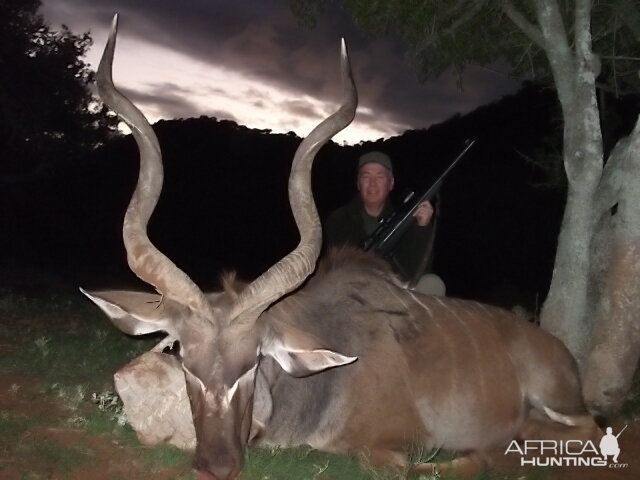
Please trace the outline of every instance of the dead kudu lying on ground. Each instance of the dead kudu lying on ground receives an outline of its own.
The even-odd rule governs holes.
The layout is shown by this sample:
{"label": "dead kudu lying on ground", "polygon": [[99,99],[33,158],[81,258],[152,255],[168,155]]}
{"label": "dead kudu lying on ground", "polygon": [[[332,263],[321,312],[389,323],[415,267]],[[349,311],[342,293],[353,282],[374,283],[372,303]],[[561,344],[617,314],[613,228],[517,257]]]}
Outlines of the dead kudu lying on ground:
{"label": "dead kudu lying on ground", "polygon": [[[86,293],[123,332],[136,335],[162,330],[180,341],[180,360],[186,379],[197,440],[194,464],[202,479],[228,480],[238,477],[248,444],[291,446],[305,444],[324,451],[360,454],[367,462],[406,468],[408,447],[442,448],[465,453],[448,467],[465,473],[483,467],[486,454],[518,437],[547,434],[540,428],[552,425],[554,433],[577,439],[591,434],[596,427],[583,406],[576,365],[568,352],[556,338],[504,311],[474,302],[425,296],[403,289],[383,262],[370,255],[347,249],[332,253],[300,289],[314,271],[321,244],[321,228],[310,191],[310,168],[316,152],[328,139],[351,122],[358,100],[344,49],[342,56],[344,98],[338,111],[321,123],[300,145],[293,162],[289,188],[291,206],[302,237],[298,247],[248,286],[208,297],[181,270],[151,244],[145,230],[162,186],[162,164],[158,142],[149,124],[131,102],[115,90],[110,76],[116,37],[115,24],[97,74],[100,97],[132,127],[141,155],[139,181],[125,216],[123,236],[131,270],[162,294],[162,301],[153,309],[132,292]],[[418,464],[414,470],[432,472],[434,464]]]}

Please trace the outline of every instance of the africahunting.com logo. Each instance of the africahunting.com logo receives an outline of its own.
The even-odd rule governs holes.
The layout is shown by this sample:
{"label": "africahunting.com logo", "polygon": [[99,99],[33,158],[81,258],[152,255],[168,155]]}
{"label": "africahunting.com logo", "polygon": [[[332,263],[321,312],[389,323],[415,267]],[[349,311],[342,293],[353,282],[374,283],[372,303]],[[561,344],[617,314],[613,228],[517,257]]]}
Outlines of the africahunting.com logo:
{"label": "africahunting.com logo", "polygon": [[618,459],[620,452],[618,438],[628,425],[623,428],[617,435],[614,435],[611,427],[607,427],[605,434],[601,439],[597,448],[592,441],[570,440],[559,441],[553,440],[529,440],[519,443],[513,440],[505,451],[505,455],[510,454],[520,455],[520,466],[538,466],[542,467],[557,466],[583,466],[617,468],[628,468],[628,463],[619,463]]}

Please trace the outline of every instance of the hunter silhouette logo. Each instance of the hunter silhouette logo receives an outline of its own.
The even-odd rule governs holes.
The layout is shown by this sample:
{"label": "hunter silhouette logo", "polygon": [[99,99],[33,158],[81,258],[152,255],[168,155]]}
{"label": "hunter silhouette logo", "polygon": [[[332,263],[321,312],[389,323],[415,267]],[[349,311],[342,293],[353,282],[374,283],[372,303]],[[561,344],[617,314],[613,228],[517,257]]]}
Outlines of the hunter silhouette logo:
{"label": "hunter silhouette logo", "polygon": [[[620,453],[618,438],[629,425],[625,426],[617,435],[613,435],[612,427],[607,427],[606,432],[601,439],[597,448],[592,441],[572,440],[529,440],[519,443],[515,440],[511,442],[506,450],[504,455],[516,453],[520,455],[520,466],[538,466],[542,467],[557,466],[577,466],[606,467],[614,469],[627,468],[629,464],[623,463],[618,463],[618,457]],[[611,457],[611,464],[607,457]]]}
{"label": "hunter silhouette logo", "polygon": [[599,445],[600,451],[605,461],[609,455],[613,456],[613,462],[618,464],[618,456],[620,453],[620,449],[618,443],[618,438],[622,433],[629,425],[625,425],[625,426],[615,437],[612,433],[612,428],[607,426],[606,430],[606,434],[602,438]]}

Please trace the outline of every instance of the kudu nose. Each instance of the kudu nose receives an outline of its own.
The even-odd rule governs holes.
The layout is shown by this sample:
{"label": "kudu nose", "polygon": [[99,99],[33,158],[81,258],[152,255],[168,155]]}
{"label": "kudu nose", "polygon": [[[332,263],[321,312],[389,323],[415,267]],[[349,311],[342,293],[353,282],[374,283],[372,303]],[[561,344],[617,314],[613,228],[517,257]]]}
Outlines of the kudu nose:
{"label": "kudu nose", "polygon": [[235,480],[239,475],[239,470],[234,467],[230,468],[212,468],[211,471],[198,471],[197,478],[199,480]]}
{"label": "kudu nose", "polygon": [[197,473],[197,480],[216,480],[216,478],[214,476],[207,472],[202,472],[202,471]]}
{"label": "kudu nose", "polygon": [[197,465],[196,468],[198,471],[198,480],[234,480],[240,475],[240,466],[233,462],[221,464]]}

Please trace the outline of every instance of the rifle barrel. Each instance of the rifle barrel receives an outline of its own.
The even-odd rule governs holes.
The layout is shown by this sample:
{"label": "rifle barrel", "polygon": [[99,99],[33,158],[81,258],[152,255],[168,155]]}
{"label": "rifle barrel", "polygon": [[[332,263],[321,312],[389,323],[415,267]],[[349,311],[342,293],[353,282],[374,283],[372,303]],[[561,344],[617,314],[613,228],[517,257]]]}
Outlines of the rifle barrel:
{"label": "rifle barrel", "polygon": [[[464,148],[450,165],[445,170],[424,194],[419,197],[414,203],[412,207],[406,210],[404,214],[397,220],[390,222],[385,221],[384,224],[393,224],[387,228],[386,225],[380,225],[385,231],[377,231],[373,233],[376,238],[369,238],[364,244],[370,248],[365,248],[366,251],[372,248],[376,251],[384,254],[393,248],[394,240],[404,233],[409,226],[408,218],[413,214],[421,203],[432,198],[437,192],[441,186],[444,180],[452,170],[463,157],[476,141],[475,139],[471,140],[468,139]],[[376,240],[379,236],[380,240]]]}

